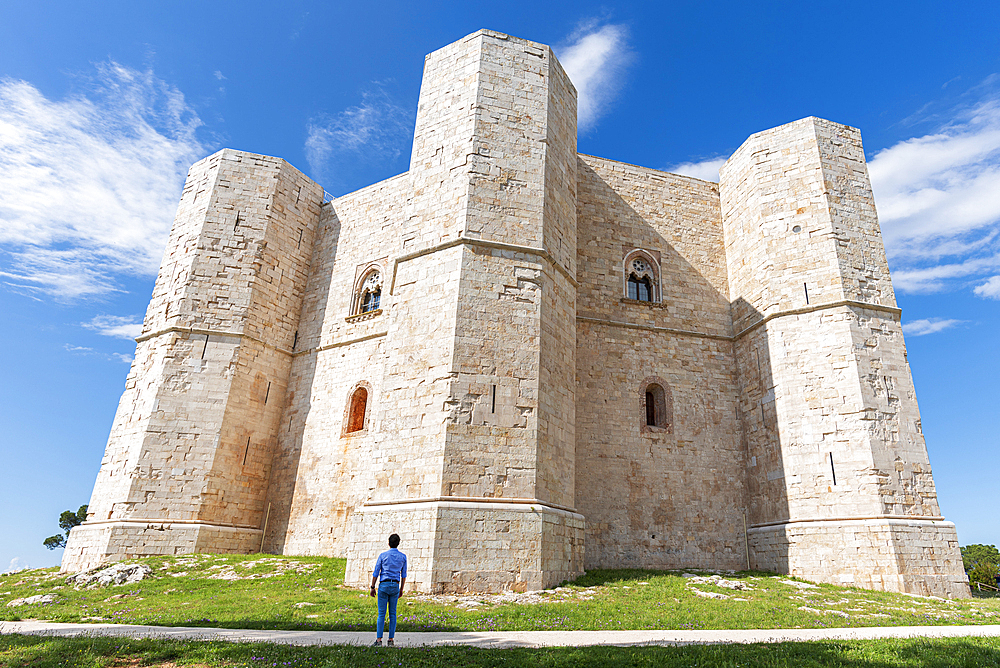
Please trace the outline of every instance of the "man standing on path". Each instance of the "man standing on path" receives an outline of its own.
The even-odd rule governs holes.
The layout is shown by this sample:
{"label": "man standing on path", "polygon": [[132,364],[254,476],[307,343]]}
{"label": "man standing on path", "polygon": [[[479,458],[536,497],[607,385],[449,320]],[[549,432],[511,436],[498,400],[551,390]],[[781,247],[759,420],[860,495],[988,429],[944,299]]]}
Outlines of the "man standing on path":
{"label": "man standing on path", "polygon": [[388,537],[389,550],[382,552],[377,559],[373,575],[370,596],[377,597],[378,605],[377,638],[372,646],[381,646],[387,609],[389,616],[389,628],[387,646],[394,647],[394,636],[397,618],[397,602],[404,586],[407,573],[407,556],[397,549],[401,538],[395,533]]}

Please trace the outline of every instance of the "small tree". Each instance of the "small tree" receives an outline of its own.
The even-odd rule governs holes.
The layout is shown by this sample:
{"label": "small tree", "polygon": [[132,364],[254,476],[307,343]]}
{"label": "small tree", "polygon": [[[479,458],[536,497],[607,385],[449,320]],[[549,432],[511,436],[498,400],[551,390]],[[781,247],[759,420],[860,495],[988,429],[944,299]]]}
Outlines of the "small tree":
{"label": "small tree", "polygon": [[981,562],[996,564],[1000,565],[1000,551],[993,545],[974,544],[966,546],[960,548],[963,560],[964,569],[969,573],[975,566]]}
{"label": "small tree", "polygon": [[48,537],[43,541],[43,545],[47,548],[51,550],[65,547],[72,528],[81,524],[86,520],[88,505],[82,505],[75,513],[71,510],[63,511],[60,516],[59,521],[59,527],[64,530],[64,534],[58,534]]}
{"label": "small tree", "polygon": [[977,583],[994,588],[998,586],[998,576],[1000,576],[1000,565],[987,561],[979,561],[968,573],[971,587],[975,588]]}

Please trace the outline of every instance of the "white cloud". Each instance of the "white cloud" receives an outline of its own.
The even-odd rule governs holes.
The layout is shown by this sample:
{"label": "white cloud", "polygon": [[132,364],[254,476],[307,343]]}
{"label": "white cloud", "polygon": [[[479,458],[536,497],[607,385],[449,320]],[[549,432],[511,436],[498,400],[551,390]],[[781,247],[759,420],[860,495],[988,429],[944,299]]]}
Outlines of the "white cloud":
{"label": "white cloud", "polygon": [[728,156],[713,158],[698,162],[687,162],[668,167],[665,171],[713,182],[719,182],[719,171],[721,167],[728,160]]}
{"label": "white cloud", "polygon": [[592,128],[617,96],[625,80],[625,72],[634,57],[628,43],[628,32],[623,25],[603,25],[591,20],[568,38],[565,44],[555,48],[559,60],[577,90],[578,96],[578,127],[582,132]]}
{"label": "white cloud", "polygon": [[201,123],[180,92],[154,76],[152,71],[139,71],[111,62],[101,64],[85,95],[74,95],[58,102],[45,98],[30,82],[0,79],[0,250],[0,276],[8,285],[28,292],[46,293],[64,301],[118,291],[118,275],[155,276],[188,167],[207,151],[194,134]]}
{"label": "white cloud", "polygon": [[922,319],[909,322],[902,325],[903,333],[909,336],[919,336],[936,333],[962,323],[965,321],[951,319],[929,318],[931,319]]}
{"label": "white cloud", "polygon": [[135,322],[135,317],[126,317],[107,315],[99,315],[94,317],[91,321],[85,323],[81,323],[83,327],[96,331],[102,335],[131,340],[140,335],[142,328],[142,322]]}
{"label": "white cloud", "polygon": [[996,299],[1000,300],[1000,275],[996,275],[991,277],[984,283],[978,286],[974,290],[975,294],[982,297]]}
{"label": "white cloud", "polygon": [[19,571],[28,569],[29,567],[22,559],[18,557],[14,557],[10,562],[8,569],[4,573],[6,574],[19,572]]}
{"label": "white cloud", "polygon": [[[1000,95],[988,92],[974,103],[951,111],[951,119],[928,134],[908,139],[876,153],[868,164],[886,248],[893,271],[894,285],[902,292],[937,292],[965,287],[995,271],[1000,264]],[[988,296],[978,289],[976,294]]]}
{"label": "white cloud", "polygon": [[362,159],[367,164],[388,161],[399,157],[411,138],[412,130],[412,114],[393,102],[381,84],[375,84],[374,88],[362,94],[362,104],[347,109],[334,116],[324,115],[311,118],[307,126],[308,135],[305,145],[306,158],[313,173],[318,180],[325,180],[331,168],[344,161],[355,162]]}

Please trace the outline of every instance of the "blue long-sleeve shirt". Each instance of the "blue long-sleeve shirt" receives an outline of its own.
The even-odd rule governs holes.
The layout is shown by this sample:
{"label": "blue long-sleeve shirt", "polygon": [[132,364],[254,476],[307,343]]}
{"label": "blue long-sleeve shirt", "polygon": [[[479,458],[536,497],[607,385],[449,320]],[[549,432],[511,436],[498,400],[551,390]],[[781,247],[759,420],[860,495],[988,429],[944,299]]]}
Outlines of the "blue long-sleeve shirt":
{"label": "blue long-sleeve shirt", "polygon": [[394,547],[381,553],[377,559],[373,574],[373,578],[378,579],[381,574],[381,580],[394,580],[399,581],[407,577],[407,556]]}

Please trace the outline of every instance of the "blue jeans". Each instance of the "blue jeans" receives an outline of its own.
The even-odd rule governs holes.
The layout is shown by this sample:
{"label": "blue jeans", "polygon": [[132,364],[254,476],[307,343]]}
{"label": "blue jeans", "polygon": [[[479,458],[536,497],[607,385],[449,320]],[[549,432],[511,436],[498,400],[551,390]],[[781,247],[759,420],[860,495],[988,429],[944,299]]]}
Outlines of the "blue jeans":
{"label": "blue jeans", "polygon": [[386,614],[388,607],[389,623],[388,637],[393,640],[396,627],[397,619],[397,604],[400,591],[398,582],[391,582],[381,581],[378,586],[377,599],[378,608],[377,637],[381,640],[384,631]]}

